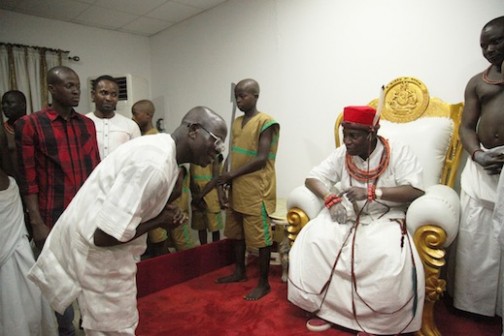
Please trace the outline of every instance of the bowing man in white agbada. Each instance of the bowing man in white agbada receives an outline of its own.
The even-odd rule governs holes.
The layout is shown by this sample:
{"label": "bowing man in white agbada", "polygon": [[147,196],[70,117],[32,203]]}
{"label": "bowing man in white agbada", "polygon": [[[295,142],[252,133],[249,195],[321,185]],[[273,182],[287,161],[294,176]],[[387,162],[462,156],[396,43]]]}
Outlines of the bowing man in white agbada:
{"label": "bowing man in white agbada", "polygon": [[310,172],[305,182],[306,187],[323,200],[325,205],[317,217],[311,220],[301,231],[291,249],[288,291],[288,300],[317,317],[307,321],[307,328],[314,331],[327,329],[333,324],[359,331],[358,335],[407,333],[420,330],[424,297],[424,276],[423,267],[413,242],[406,228],[405,213],[409,203],[423,195],[422,168],[409,147],[377,135],[379,119],[374,108],[367,106],[345,107],[342,125],[344,146],[339,147]]}
{"label": "bowing man in white agbada", "polygon": [[146,232],[157,227],[167,228],[183,223],[186,219],[180,209],[170,203],[170,196],[178,178],[178,166],[183,163],[193,163],[206,167],[222,151],[227,132],[225,120],[207,107],[197,107],[192,109],[183,117],[182,122],[172,134],[162,134],[136,138],[120,146],[104,159],[95,169],[51,230],[40,256],[28,275],[41,289],[55,311],[61,312],[77,298],[81,311],[83,327],[87,335],[134,335],[138,320],[136,300],[136,264],[146,247]]}

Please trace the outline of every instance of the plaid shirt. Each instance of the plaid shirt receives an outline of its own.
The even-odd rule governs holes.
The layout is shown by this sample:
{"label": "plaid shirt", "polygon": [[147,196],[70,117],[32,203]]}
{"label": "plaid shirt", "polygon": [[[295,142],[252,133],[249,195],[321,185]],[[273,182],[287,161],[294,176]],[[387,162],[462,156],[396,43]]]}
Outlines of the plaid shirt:
{"label": "plaid shirt", "polygon": [[20,190],[23,195],[38,194],[38,201],[41,216],[47,226],[52,227],[87,178],[100,161],[95,128],[93,121],[73,110],[68,120],[63,119],[53,108],[46,108],[38,112],[23,117],[15,123],[15,136],[20,174]]}

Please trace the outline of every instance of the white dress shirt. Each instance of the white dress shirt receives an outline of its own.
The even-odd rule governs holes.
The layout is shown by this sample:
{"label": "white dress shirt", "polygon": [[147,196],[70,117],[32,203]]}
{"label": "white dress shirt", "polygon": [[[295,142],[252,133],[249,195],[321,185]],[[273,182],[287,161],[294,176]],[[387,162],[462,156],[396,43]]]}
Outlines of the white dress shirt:
{"label": "white dress shirt", "polygon": [[100,118],[95,115],[93,111],[85,115],[94,121],[97,134],[97,140],[99,149],[100,157],[102,160],[120,145],[134,138],[142,136],[137,123],[117,113],[111,118]]}

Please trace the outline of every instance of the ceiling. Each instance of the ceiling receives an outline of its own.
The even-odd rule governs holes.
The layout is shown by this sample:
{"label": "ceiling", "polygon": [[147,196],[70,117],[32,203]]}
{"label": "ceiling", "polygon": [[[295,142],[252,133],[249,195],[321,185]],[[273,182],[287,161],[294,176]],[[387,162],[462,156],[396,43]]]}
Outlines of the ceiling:
{"label": "ceiling", "polygon": [[151,36],[177,23],[197,15],[226,1],[227,0],[0,0],[0,9],[8,10],[25,14],[84,25],[145,36]]}

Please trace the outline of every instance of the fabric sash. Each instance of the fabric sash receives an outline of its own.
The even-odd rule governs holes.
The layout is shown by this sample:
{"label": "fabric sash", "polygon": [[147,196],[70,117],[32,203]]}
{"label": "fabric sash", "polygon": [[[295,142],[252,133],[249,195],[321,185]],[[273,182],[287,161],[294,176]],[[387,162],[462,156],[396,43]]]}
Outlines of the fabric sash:
{"label": "fabric sash", "polygon": [[489,175],[480,165],[476,163],[470,158],[468,158],[461,176],[461,188],[471,197],[481,202],[484,207],[493,210],[496,198],[496,187],[498,183],[499,175]]}

